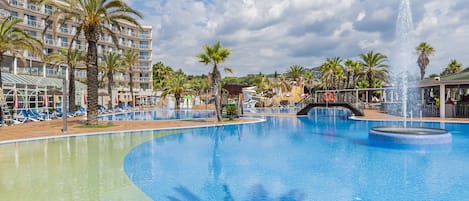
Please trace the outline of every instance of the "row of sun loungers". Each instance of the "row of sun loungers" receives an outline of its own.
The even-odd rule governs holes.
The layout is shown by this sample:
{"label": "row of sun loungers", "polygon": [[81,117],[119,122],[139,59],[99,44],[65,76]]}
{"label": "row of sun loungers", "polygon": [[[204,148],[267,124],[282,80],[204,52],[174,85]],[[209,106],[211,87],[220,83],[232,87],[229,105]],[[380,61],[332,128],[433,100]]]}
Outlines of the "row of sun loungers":
{"label": "row of sun loungers", "polygon": [[[10,123],[17,124],[21,124],[27,122],[35,122],[48,120],[55,119],[59,119],[63,117],[64,113],[61,108],[57,108],[54,112],[44,111],[39,111],[36,109],[30,108],[32,109],[24,109],[16,110]],[[115,108],[110,110],[101,106],[97,108],[99,114],[106,114],[122,112],[126,112],[133,111],[132,107],[126,106],[118,106]],[[68,117],[82,116],[86,115],[86,109],[80,106],[76,112],[72,112],[68,111],[64,114]]]}
{"label": "row of sun loungers", "polygon": [[[21,110],[17,110],[15,114],[13,116],[13,124],[19,124],[27,122],[35,122],[48,120],[62,118],[64,114],[61,109],[58,109],[53,112],[46,111],[42,112],[37,111],[39,110],[33,109],[23,109]],[[67,117],[69,117],[82,116],[86,114],[86,109],[80,106],[76,112],[71,112],[67,111],[66,113]]]}

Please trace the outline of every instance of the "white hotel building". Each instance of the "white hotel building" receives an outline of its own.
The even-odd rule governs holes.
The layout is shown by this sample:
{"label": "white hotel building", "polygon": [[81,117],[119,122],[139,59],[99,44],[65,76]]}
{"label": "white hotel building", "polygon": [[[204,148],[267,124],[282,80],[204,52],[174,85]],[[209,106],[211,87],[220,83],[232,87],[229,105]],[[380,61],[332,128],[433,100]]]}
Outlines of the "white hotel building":
{"label": "white hotel building", "polygon": [[[62,87],[59,80],[65,75],[64,70],[42,62],[39,58],[35,58],[26,54],[27,62],[23,63],[21,59],[16,58],[9,56],[5,56],[0,66],[2,72],[4,85],[4,93],[7,100],[11,104],[13,91],[21,96],[22,107],[41,107],[41,98],[39,94],[43,94],[43,90],[51,92],[58,91]],[[138,52],[140,59],[138,64],[133,70],[133,82],[134,92],[139,104],[144,104],[148,102],[146,98],[150,97],[153,93],[152,84],[152,26],[142,26],[142,30],[133,25],[122,23],[120,24],[106,24],[117,34],[119,45],[119,49],[114,45],[110,36],[109,37],[106,33],[98,43],[98,60],[102,60],[104,54],[113,51],[121,53],[127,49],[133,49]],[[55,38],[51,27],[49,27],[43,35],[43,30],[47,24],[46,19],[53,9],[51,5],[37,5],[29,3],[25,0],[7,0],[8,4],[0,1],[0,21],[9,16],[23,19],[23,22],[19,24],[17,28],[24,30],[44,43],[43,52],[49,54],[61,48],[67,48],[72,38],[76,31],[78,24],[73,20],[57,27]],[[125,73],[119,73],[114,76],[115,84],[112,95],[100,97],[100,104],[107,104],[108,97],[121,102],[130,102],[129,75]],[[76,103],[80,106],[83,102],[83,97],[86,89],[85,85],[77,81],[86,81],[86,69],[77,69],[75,75],[77,82],[77,94]],[[87,44],[83,33],[77,40],[73,42],[73,47],[82,50],[86,51]],[[60,102],[60,97],[54,97],[51,93],[47,93],[51,101],[56,102]],[[120,26],[120,32],[117,27]]]}

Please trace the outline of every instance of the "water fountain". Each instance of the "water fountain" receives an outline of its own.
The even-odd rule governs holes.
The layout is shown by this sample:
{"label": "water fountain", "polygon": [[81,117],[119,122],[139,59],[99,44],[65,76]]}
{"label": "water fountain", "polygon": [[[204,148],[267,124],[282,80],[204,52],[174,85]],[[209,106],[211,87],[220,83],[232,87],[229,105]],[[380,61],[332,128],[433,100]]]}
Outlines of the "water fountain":
{"label": "water fountain", "polygon": [[369,132],[369,140],[376,142],[387,142],[401,144],[445,144],[451,142],[451,135],[447,130],[422,127],[407,127],[407,116],[412,116],[412,110],[409,110],[408,105],[418,105],[419,98],[418,96],[419,92],[418,88],[412,88],[408,86],[418,80],[419,71],[416,66],[414,48],[416,44],[413,33],[414,29],[410,4],[410,0],[402,0],[399,7],[399,11],[396,26],[396,46],[389,71],[391,81],[398,89],[401,105],[401,114],[403,118],[403,127],[374,127]]}

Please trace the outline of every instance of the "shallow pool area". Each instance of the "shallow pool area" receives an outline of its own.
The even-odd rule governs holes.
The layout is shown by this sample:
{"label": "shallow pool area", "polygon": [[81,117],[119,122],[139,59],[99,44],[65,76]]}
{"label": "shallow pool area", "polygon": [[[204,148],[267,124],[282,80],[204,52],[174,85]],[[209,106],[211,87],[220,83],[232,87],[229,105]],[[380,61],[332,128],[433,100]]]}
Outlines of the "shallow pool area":
{"label": "shallow pool area", "polygon": [[447,129],[452,135],[452,143],[443,147],[419,147],[375,146],[368,143],[368,132],[371,127],[403,124],[399,122],[359,121],[346,119],[348,112],[332,111],[320,111],[314,115],[299,117],[262,117],[267,119],[262,123],[157,131],[126,132],[16,143],[0,144],[0,194],[3,200],[155,200],[161,201],[192,200],[206,201],[211,200],[254,201],[287,200],[291,201],[310,200],[463,200],[469,197],[469,171],[469,137],[464,131],[469,129],[469,124],[435,122],[431,123],[413,122],[408,125]]}

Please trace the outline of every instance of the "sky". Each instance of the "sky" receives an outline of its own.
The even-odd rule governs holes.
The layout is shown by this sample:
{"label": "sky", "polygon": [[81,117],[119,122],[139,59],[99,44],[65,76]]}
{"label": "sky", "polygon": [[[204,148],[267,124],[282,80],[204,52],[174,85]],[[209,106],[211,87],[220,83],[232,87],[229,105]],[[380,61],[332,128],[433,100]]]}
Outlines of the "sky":
{"label": "sky", "polygon": [[[300,65],[307,68],[317,67],[324,62],[326,58],[338,57],[357,60],[359,54],[371,51],[379,52],[388,56],[391,63],[395,41],[396,22],[400,0],[126,0],[132,7],[143,13],[144,17],[142,23],[153,27],[153,63],[160,61],[176,70],[181,69],[188,74],[206,74],[213,66],[200,63],[195,56],[203,51],[203,46],[221,42],[222,46],[231,50],[233,54],[220,66],[232,68],[237,76],[262,73],[267,74],[276,72],[285,73],[291,65]],[[465,67],[469,66],[469,10],[469,0],[411,0],[411,7],[414,26],[415,46],[424,41],[433,46],[436,52],[431,56],[426,76],[435,73],[441,73],[452,59],[456,59]],[[417,59],[417,53],[411,57]]]}

